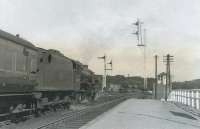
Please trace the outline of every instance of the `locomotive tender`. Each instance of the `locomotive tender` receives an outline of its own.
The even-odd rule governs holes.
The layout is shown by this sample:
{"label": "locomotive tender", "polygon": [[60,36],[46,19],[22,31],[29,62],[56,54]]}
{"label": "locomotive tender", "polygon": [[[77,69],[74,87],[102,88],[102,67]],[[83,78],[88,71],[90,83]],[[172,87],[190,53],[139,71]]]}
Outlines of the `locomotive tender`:
{"label": "locomotive tender", "polygon": [[17,35],[15,36],[1,30],[0,31],[0,121],[6,119],[6,118],[22,116],[26,114],[34,113],[42,110],[51,108],[55,109],[56,106],[69,106],[69,103],[80,100],[87,97],[88,98],[94,97],[95,93],[94,84],[94,73],[85,65],[79,62],[66,57],[58,51],[53,49],[47,50],[35,47],[32,43],[21,38]]}

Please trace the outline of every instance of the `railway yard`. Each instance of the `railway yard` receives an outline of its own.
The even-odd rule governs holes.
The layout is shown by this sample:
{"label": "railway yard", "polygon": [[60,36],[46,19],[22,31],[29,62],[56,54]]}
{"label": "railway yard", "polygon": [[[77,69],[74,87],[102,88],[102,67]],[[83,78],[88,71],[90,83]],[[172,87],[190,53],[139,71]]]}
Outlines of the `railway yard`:
{"label": "railway yard", "polygon": [[84,125],[95,118],[100,115],[119,104],[120,103],[130,98],[139,98],[137,99],[151,98],[150,94],[147,93],[141,94],[141,91],[140,91],[129,93],[105,93],[99,96],[95,101],[91,102],[87,102],[80,104],[72,104],[69,110],[59,109],[56,110],[58,111],[49,111],[42,115],[38,117],[29,116],[26,120],[18,122],[19,123],[12,123],[8,121],[1,122],[1,129],[69,129],[77,129]]}

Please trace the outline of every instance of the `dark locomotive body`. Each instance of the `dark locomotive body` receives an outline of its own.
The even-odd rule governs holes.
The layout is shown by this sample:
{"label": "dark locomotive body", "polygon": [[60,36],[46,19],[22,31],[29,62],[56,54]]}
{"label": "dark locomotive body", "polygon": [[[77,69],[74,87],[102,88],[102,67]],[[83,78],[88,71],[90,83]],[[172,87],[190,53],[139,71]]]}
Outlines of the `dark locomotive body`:
{"label": "dark locomotive body", "polygon": [[64,90],[72,90],[74,89],[73,76],[73,66],[72,61],[63,55],[58,51],[54,50],[42,50],[40,49],[39,51],[40,55],[38,59],[39,60],[38,64],[38,77],[39,77],[38,81],[39,85],[36,88],[39,90],[45,91]]}
{"label": "dark locomotive body", "polygon": [[1,94],[5,93],[22,92],[27,92],[32,90],[34,85],[36,85],[36,81],[37,75],[36,77],[37,61],[37,49],[31,43],[20,38],[14,36],[2,31],[0,31],[0,92]]}
{"label": "dark locomotive body", "polygon": [[37,84],[37,77],[36,73],[37,65],[37,50],[34,45],[33,45],[29,42],[22,39],[16,36],[14,36],[2,31],[0,31],[0,117],[1,115],[0,120],[2,120],[6,119],[5,117],[13,116],[10,114],[18,114],[25,111],[29,111],[33,109],[32,105],[33,101],[32,92]]}
{"label": "dark locomotive body", "polygon": [[14,36],[10,34],[0,30],[0,119],[5,119],[5,117],[12,117],[18,115],[22,116],[28,113],[36,112],[39,110],[54,108],[57,106],[64,106],[72,102],[79,101],[84,98],[94,98],[94,73],[86,66],[77,61],[71,59],[64,56],[63,54],[56,50],[47,50],[40,48],[35,47],[33,44],[23,39],[18,36]]}
{"label": "dark locomotive body", "polygon": [[95,84],[94,73],[90,70],[89,70],[87,65],[83,65],[82,68],[80,76],[81,81],[80,86],[80,90],[84,92],[85,94],[86,92],[86,97],[90,97],[92,98],[89,98],[93,100],[95,96]]}

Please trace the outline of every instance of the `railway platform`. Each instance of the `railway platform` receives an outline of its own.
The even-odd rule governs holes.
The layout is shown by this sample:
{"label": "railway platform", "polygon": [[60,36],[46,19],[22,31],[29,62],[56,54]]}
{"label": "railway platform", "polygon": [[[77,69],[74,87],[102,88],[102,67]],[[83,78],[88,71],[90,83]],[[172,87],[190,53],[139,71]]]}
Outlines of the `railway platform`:
{"label": "railway platform", "polygon": [[194,116],[171,103],[154,100],[144,99],[129,99],[112,109],[93,120],[87,124],[81,127],[80,129],[200,129],[200,117]]}

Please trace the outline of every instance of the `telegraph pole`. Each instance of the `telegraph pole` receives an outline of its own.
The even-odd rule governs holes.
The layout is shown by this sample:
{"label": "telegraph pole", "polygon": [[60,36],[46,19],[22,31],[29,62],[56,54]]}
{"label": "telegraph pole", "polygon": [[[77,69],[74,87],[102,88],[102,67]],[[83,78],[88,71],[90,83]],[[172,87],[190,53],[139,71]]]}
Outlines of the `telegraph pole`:
{"label": "telegraph pole", "polygon": [[167,101],[167,97],[170,92],[171,92],[172,88],[171,80],[171,76],[170,63],[174,61],[174,57],[173,59],[174,56],[169,55],[171,54],[166,54],[168,55],[164,56],[164,62],[166,62],[166,78],[165,93],[165,101]]}
{"label": "telegraph pole", "polygon": [[158,57],[159,56],[155,55],[155,96],[154,96],[156,100],[157,98],[157,91],[158,81],[157,68],[157,61]]}
{"label": "telegraph pole", "polygon": [[138,42],[137,46],[140,47],[144,48],[143,49],[144,59],[143,58],[144,62],[144,89],[147,89],[147,81],[146,66],[146,47],[145,38],[146,30],[145,29],[143,30],[142,26],[143,22],[142,22],[138,19],[136,23],[133,24],[137,26],[137,31],[134,33],[132,34],[135,34],[137,37]]}
{"label": "telegraph pole", "polygon": [[147,75],[146,62],[146,29],[144,29],[143,39],[143,43],[144,47],[143,45],[144,53],[144,88],[147,89],[148,84],[146,83],[148,83],[147,79]]}

